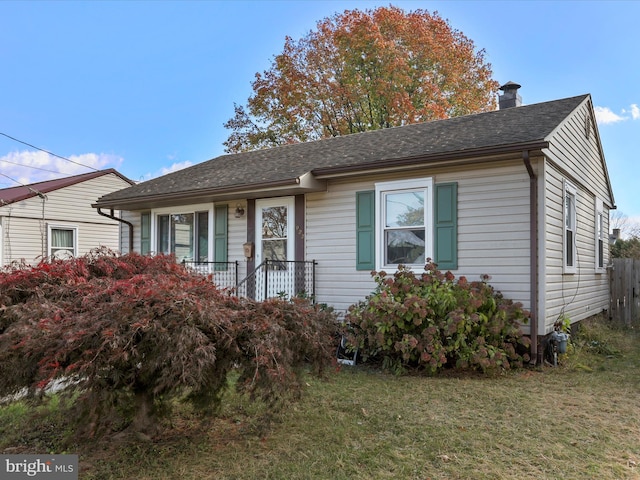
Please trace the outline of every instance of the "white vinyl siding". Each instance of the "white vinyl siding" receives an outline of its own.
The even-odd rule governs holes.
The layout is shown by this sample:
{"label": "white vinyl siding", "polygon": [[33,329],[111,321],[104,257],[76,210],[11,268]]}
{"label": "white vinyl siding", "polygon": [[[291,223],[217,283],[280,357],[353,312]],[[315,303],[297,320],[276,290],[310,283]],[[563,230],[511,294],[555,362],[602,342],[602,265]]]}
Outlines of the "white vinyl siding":
{"label": "white vinyl siding", "polygon": [[5,240],[3,247],[4,265],[10,264],[13,260],[17,261],[24,259],[29,263],[34,264],[47,257],[47,228],[46,223],[38,219],[26,218],[14,216],[7,216],[2,219],[4,228]]}
{"label": "white vinyl siding", "polygon": [[[546,222],[545,234],[542,278],[544,289],[540,297],[541,304],[539,317],[541,334],[549,333],[553,328],[553,324],[561,313],[569,316],[572,322],[581,320],[609,308],[609,292],[608,279],[606,275],[595,274],[594,267],[595,261],[595,220],[594,216],[595,198],[583,189],[576,186],[577,225],[576,238],[576,269],[574,274],[568,275],[564,273],[564,201],[564,175],[548,162],[545,169],[544,217]],[[608,242],[604,246],[606,259],[608,255]],[[605,229],[609,228],[605,217]]]}
{"label": "white vinyl siding", "polygon": [[[412,172],[413,178],[432,177],[433,183],[458,182],[458,268],[455,272],[456,276],[464,275],[470,280],[479,280],[482,274],[491,275],[490,283],[509,298],[523,303],[526,309],[530,303],[529,272],[529,177],[521,160],[508,163],[485,164],[482,169],[424,170]],[[343,180],[329,182],[327,192],[308,194],[305,242],[307,260],[317,260],[317,301],[331,304],[339,311],[344,311],[352,304],[364,299],[376,287],[368,271],[356,271],[355,191],[374,190],[376,182],[408,179],[405,173],[372,176],[356,182]]]}
{"label": "white vinyl siding", "polygon": [[[502,292],[505,297],[520,302],[528,309],[530,304],[530,266],[529,179],[526,169],[521,161],[490,168],[458,174],[458,208],[459,268],[456,275],[466,275],[469,280],[477,280],[485,273],[491,277],[489,283]],[[436,176],[436,182],[444,181],[443,176]]]}
{"label": "white vinyl siding", "polygon": [[[596,273],[594,267],[596,263],[595,224],[594,212],[596,208],[596,199],[602,199],[605,227],[608,233],[608,215],[613,203],[608,186],[607,172],[594,119],[587,120],[593,109],[586,100],[553,132],[544,167],[544,191],[541,195],[544,199],[543,211],[540,217],[545,219],[544,246],[542,262],[539,318],[540,334],[549,333],[553,328],[553,324],[560,314],[566,314],[574,323],[609,308],[609,291],[608,276]],[[563,179],[568,179],[577,191],[576,273],[571,275],[563,274],[563,236],[564,232],[563,217]],[[609,246],[607,241],[603,245],[604,262],[608,262]]]}
{"label": "white vinyl siding", "polygon": [[[142,239],[141,235],[142,229],[142,219],[141,215],[143,212],[139,211],[122,211],[121,218],[133,225],[133,252],[141,253],[141,245]],[[120,251],[124,254],[129,253],[129,224],[120,229],[120,234],[119,238],[120,246]],[[151,243],[151,237],[153,236],[151,232],[151,221],[149,225],[150,232],[149,245],[150,251],[144,253],[154,253],[153,246]],[[151,217],[150,211],[146,210],[143,211]]]}
{"label": "white vinyl siding", "polygon": [[553,139],[549,148],[549,158],[563,170],[576,186],[583,188],[594,197],[602,199],[607,208],[611,207],[613,201],[610,197],[606,176],[607,172],[604,160],[601,156],[600,143],[594,121],[589,121],[589,135],[585,135],[585,124],[587,117],[592,113],[586,101],[557,128],[553,135]]}
{"label": "white vinyl siding", "polygon": [[90,206],[102,196],[131,185],[113,173],[105,175],[47,193],[44,199],[37,196],[0,207],[0,215],[4,230],[3,261],[4,265],[23,259],[29,263],[36,263],[48,255],[48,224],[56,225],[62,228],[77,228],[77,236],[76,255],[81,256],[98,247],[106,247],[119,252],[120,242],[120,223],[98,214],[97,209]]}
{"label": "white vinyl siding", "polygon": [[355,191],[374,190],[373,180],[352,183],[330,182],[326,192],[306,194],[305,259],[317,261],[316,274],[316,297],[318,302],[332,305],[340,312],[345,312],[349,305],[363,299],[372,292],[375,285],[369,271],[356,271],[356,230],[355,226],[356,212]]}

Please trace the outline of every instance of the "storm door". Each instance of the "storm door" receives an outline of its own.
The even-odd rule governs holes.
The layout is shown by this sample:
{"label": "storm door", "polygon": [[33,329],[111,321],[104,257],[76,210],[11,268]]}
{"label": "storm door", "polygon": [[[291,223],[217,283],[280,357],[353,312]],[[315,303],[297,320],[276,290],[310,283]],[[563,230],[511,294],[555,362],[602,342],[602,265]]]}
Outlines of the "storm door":
{"label": "storm door", "polygon": [[294,245],[294,197],[282,197],[280,198],[256,200],[256,235],[255,250],[256,266],[258,270],[256,280],[256,298],[261,299],[284,295],[291,296],[294,291],[294,266],[293,262],[295,258]]}

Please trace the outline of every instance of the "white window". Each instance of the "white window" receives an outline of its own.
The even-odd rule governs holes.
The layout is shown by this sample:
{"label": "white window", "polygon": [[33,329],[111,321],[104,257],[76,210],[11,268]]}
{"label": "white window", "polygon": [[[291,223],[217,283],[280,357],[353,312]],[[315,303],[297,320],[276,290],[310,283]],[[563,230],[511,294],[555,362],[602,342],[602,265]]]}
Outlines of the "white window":
{"label": "white window", "polygon": [[157,253],[174,254],[178,262],[185,261],[189,262],[196,261],[205,262],[209,260],[209,211],[197,211],[195,212],[156,214],[155,219],[155,243]]}
{"label": "white window", "polygon": [[395,268],[400,264],[415,267],[423,267],[427,258],[433,258],[432,202],[433,190],[433,182],[431,178],[376,183],[375,187],[376,195],[376,264],[377,270]]}
{"label": "white window", "polygon": [[48,256],[52,258],[62,259],[76,257],[77,255],[77,227],[60,226],[52,225],[48,225]]}
{"label": "white window", "polygon": [[607,240],[605,221],[603,203],[601,199],[596,199],[595,208],[595,269],[596,273],[604,273],[605,271],[604,251],[605,247],[605,243]]}
{"label": "white window", "polygon": [[563,216],[564,224],[563,249],[563,273],[572,274],[577,272],[577,244],[576,240],[577,228],[577,188],[565,180],[563,189],[564,193],[564,212]]}

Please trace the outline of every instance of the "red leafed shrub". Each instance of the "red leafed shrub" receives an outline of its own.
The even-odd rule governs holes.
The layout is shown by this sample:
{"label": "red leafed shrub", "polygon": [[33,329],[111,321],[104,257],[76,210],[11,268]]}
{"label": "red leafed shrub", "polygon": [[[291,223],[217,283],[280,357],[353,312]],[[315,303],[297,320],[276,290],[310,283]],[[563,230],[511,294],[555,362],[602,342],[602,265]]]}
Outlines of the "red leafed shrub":
{"label": "red leafed shrub", "polygon": [[103,433],[128,426],[133,430],[147,432],[155,430],[157,416],[167,412],[173,398],[181,397],[205,411],[215,411],[219,405],[231,371],[239,370],[241,379],[237,388],[273,403],[299,391],[301,370],[309,364],[320,374],[332,360],[335,316],[304,300],[272,300],[260,303],[231,296],[219,289],[206,277],[191,273],[169,256],[117,255],[108,251],[97,251],[81,258],[44,262],[34,267],[16,266],[0,274],[0,397],[26,389],[34,396],[56,379],[63,379],[72,386],[64,392],[79,394],[73,408],[78,408],[78,421],[87,426],[85,434]]}
{"label": "red leafed shrub", "polygon": [[505,298],[484,281],[468,282],[464,276],[456,280],[451,272],[441,273],[434,263],[426,263],[424,274],[414,273],[401,265],[392,277],[383,272],[372,272],[378,288],[364,301],[351,307],[346,318],[349,329],[347,334],[349,341],[365,359],[380,359],[385,368],[401,373],[412,367],[434,373],[447,367],[485,371],[522,366],[529,358],[526,349],[530,340],[521,333],[520,325],[527,322],[529,314],[519,304]]}

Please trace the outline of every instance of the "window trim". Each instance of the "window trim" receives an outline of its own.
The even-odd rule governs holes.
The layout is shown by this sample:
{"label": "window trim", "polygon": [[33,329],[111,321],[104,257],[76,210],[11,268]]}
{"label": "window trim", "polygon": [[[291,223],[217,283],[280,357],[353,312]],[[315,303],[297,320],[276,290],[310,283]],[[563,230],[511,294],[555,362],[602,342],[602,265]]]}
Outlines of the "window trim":
{"label": "window trim", "polygon": [[[208,236],[207,243],[208,257],[207,261],[213,261],[214,255],[213,249],[214,247],[212,235],[213,228],[215,203],[208,204],[195,204],[182,207],[172,206],[174,207],[165,207],[151,210],[151,223],[150,232],[151,236],[150,241],[151,249],[150,253],[157,254],[162,254],[159,248],[159,241],[160,241],[158,229],[159,224],[158,218],[162,216],[169,216],[169,235],[170,237],[171,219],[172,215],[182,215],[193,214],[193,229],[192,233],[193,239],[193,260],[197,260],[198,252],[197,247],[198,241],[196,240],[197,232],[197,220],[198,214],[207,212],[208,220]],[[168,249],[171,254],[171,242],[169,241]]]}
{"label": "window trim", "polygon": [[601,274],[606,272],[606,266],[604,257],[605,251],[605,246],[608,240],[608,229],[605,229],[605,219],[603,201],[597,197],[595,200],[595,217],[594,240],[594,263],[595,273]]}
{"label": "window trim", "polygon": [[52,234],[53,230],[65,230],[73,232],[73,253],[72,255],[75,259],[78,255],[78,225],[49,224],[48,224],[47,225],[47,256],[52,259],[52,248],[53,250],[52,242],[53,236]]}
{"label": "window trim", "polygon": [[[427,258],[434,258],[434,250],[433,233],[434,229],[433,218],[433,199],[434,185],[432,176],[423,178],[400,180],[375,183],[375,258],[376,270],[397,270],[397,264],[385,264],[385,254],[384,235],[385,227],[384,216],[385,212],[384,205],[384,195],[392,193],[397,193],[406,190],[423,190],[425,195],[424,221],[425,235],[425,263]],[[424,267],[424,264],[407,264],[409,268]]]}
{"label": "window trim", "polygon": [[[578,219],[577,211],[578,207],[578,201],[577,188],[571,183],[566,178],[563,182],[562,212],[562,246],[563,274],[573,274],[577,273],[577,241]],[[567,229],[567,195],[573,197],[573,208],[570,214],[572,218],[573,229]],[[572,231],[572,245],[571,254],[572,252],[571,265],[568,261],[567,248],[567,231]]]}

